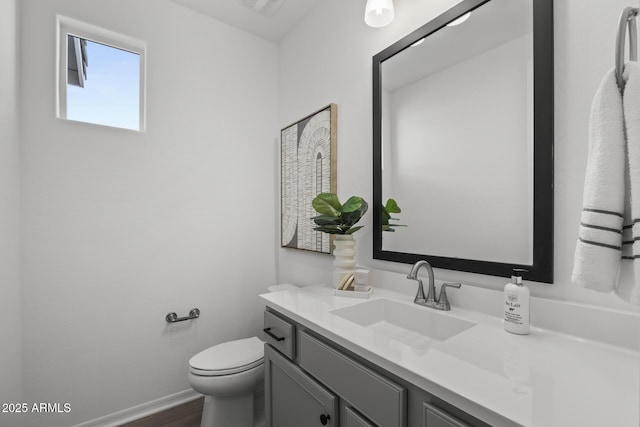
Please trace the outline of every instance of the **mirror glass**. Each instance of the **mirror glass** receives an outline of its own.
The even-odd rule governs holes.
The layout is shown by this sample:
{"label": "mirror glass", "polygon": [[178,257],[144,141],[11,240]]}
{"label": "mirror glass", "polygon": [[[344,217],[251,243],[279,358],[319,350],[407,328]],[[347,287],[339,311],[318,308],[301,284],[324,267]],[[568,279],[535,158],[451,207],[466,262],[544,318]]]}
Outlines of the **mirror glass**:
{"label": "mirror glass", "polygon": [[[426,258],[433,266],[508,277],[515,266],[530,270],[528,279],[552,283],[552,113],[553,109],[552,50],[542,51],[541,46],[553,37],[543,29],[551,30],[551,0],[493,0],[466,0],[374,57],[374,208],[374,222],[379,225],[374,236],[374,258],[411,263]],[[403,224],[391,232],[382,232],[380,208],[389,197],[395,199],[402,210],[391,223]]]}

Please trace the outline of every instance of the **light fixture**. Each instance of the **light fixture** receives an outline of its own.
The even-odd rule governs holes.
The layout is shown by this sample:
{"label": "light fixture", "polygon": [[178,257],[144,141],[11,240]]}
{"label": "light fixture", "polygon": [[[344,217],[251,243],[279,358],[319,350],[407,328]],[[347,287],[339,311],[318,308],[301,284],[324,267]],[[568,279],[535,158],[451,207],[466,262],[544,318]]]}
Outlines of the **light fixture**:
{"label": "light fixture", "polygon": [[392,22],[395,16],[393,2],[392,0],[367,0],[365,11],[365,23],[369,26],[377,28],[386,26]]}
{"label": "light fixture", "polygon": [[455,26],[460,24],[464,22],[470,17],[471,13],[472,12],[469,12],[448,23],[447,26]]}
{"label": "light fixture", "polygon": [[255,12],[266,16],[270,16],[274,14],[279,9],[282,4],[284,0],[238,0],[238,3]]}

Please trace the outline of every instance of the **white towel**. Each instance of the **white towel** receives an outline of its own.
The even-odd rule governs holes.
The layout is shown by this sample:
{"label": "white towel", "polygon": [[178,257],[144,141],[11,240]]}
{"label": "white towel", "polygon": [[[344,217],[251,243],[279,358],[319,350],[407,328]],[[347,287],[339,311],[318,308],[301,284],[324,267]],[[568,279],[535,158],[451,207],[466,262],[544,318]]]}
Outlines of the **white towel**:
{"label": "white towel", "polygon": [[626,280],[619,283],[615,290],[616,294],[624,300],[634,304],[640,305],[640,187],[640,65],[635,62],[630,62],[625,65],[624,78],[626,83],[623,95],[623,102],[624,120],[626,131],[626,138],[629,178],[627,192],[630,196],[631,206],[633,260],[634,280]]}
{"label": "white towel", "polygon": [[621,257],[623,218],[625,203],[625,136],[622,99],[616,83],[615,70],[611,70],[604,77],[597,91],[592,104],[589,128],[589,149],[583,198],[583,209],[575,253],[572,282],[581,286],[603,292],[613,291],[616,286]]}

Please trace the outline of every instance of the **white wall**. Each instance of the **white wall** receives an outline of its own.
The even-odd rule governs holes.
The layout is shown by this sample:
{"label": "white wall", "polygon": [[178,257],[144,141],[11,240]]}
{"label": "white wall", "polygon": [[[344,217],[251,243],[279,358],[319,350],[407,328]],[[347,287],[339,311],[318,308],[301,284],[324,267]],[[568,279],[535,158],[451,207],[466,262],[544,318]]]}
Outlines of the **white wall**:
{"label": "white wall", "polygon": [[[396,19],[388,28],[376,29],[366,27],[363,21],[364,1],[345,2],[338,0],[326,0],[282,42],[280,60],[280,121],[281,127],[330,102],[338,104],[338,193],[344,198],[356,193],[372,200],[372,143],[371,56],[455,4],[456,0],[422,2],[409,0],[396,1]],[[570,281],[576,238],[582,203],[582,191],[587,152],[587,128],[591,101],[602,76],[612,67],[618,15],[632,0],[556,0],[554,8],[555,50],[555,285],[532,284],[532,295],[554,299],[567,300],[638,311],[612,294],[605,295],[575,287]],[[278,252],[279,282],[313,283],[330,280],[331,257],[280,248]],[[407,274],[408,265],[372,260],[371,237],[371,214],[365,220],[366,228],[356,234],[359,265]],[[496,289],[503,287],[505,279],[437,269],[436,278]],[[633,280],[627,272],[622,272],[621,281]],[[398,275],[400,282],[407,282]]]}
{"label": "white wall", "polygon": [[[31,417],[29,426],[69,426],[191,388],[187,380],[187,361],[193,354],[215,343],[258,334],[262,315],[257,296],[275,281],[275,196],[277,117],[277,46],[167,1],[148,0],[96,2],[23,0],[22,27],[22,160],[24,241],[24,329],[25,398],[30,402],[70,402],[71,413]],[[55,118],[56,13],[147,41],[147,132],[141,133],[66,121]],[[165,314],[174,311],[183,317],[195,306],[202,310],[199,320],[172,325],[165,323]]]}
{"label": "white wall", "polygon": [[[20,270],[19,167],[18,74],[19,69],[17,44],[19,7],[17,0],[0,1],[0,57],[4,58],[0,71],[0,348],[0,379],[0,402],[22,402],[22,333],[21,310]],[[21,426],[23,418],[19,415],[13,416],[0,413],[0,425]]]}

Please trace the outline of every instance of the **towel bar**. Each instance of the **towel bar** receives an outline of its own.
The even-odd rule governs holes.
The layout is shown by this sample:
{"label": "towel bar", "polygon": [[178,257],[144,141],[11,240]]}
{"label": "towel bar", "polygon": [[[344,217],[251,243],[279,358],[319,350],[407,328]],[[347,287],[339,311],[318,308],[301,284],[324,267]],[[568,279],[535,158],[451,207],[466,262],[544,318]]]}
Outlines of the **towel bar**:
{"label": "towel bar", "polygon": [[628,26],[629,42],[629,61],[637,61],[637,27],[635,18],[636,18],[639,12],[639,8],[627,7],[622,12],[619,19],[619,26],[616,41],[615,63],[616,71],[616,77],[618,88],[623,92],[625,84],[623,76],[625,60],[624,49],[625,51],[625,35]]}
{"label": "towel bar", "polygon": [[190,311],[188,316],[178,318],[176,313],[174,312],[168,313],[165,318],[168,323],[172,323],[184,321],[198,318],[200,314],[200,310],[197,308],[195,308]]}

